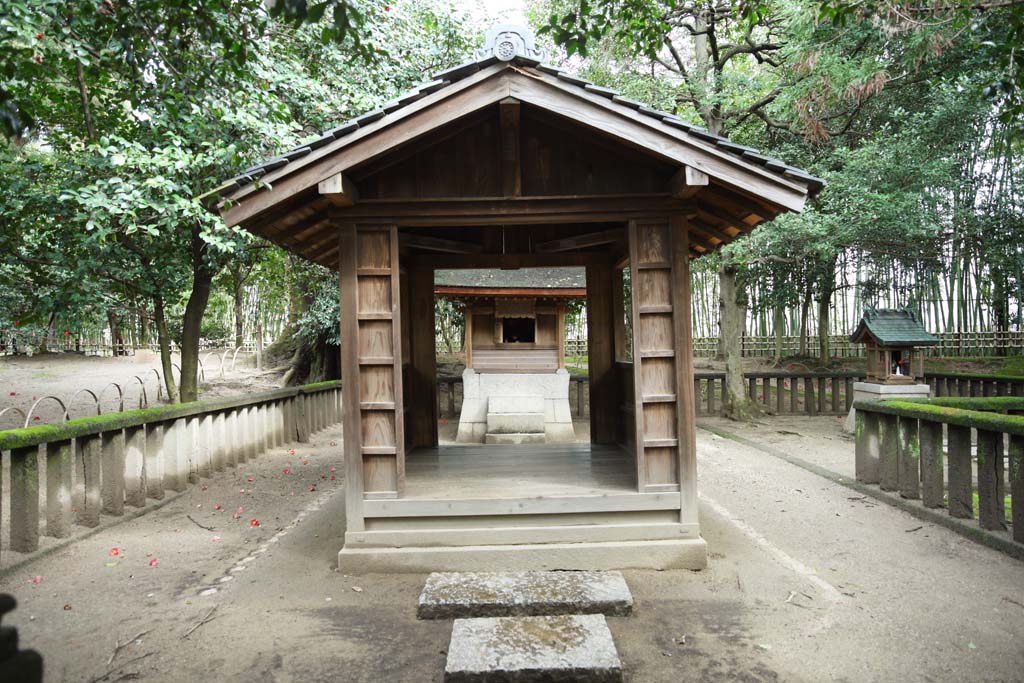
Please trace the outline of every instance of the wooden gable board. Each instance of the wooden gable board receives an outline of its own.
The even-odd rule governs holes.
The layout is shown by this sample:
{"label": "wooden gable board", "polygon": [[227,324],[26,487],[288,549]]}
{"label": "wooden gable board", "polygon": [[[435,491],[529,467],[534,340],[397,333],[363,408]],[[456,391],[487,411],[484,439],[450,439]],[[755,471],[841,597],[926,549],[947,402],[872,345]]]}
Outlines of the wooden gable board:
{"label": "wooden gable board", "polygon": [[[425,135],[442,124],[464,116],[510,96],[581,123],[587,127],[670,162],[693,167],[733,187],[753,194],[792,211],[802,211],[808,189],[699,141],[683,131],[672,128],[657,119],[638,113],[631,108],[539,72],[528,72],[501,64],[492,66],[440,90],[317,151],[266,175],[259,183],[244,187],[226,201],[230,205],[222,213],[228,226],[238,225],[335,174],[343,172]],[[264,183],[271,189],[259,190]]]}

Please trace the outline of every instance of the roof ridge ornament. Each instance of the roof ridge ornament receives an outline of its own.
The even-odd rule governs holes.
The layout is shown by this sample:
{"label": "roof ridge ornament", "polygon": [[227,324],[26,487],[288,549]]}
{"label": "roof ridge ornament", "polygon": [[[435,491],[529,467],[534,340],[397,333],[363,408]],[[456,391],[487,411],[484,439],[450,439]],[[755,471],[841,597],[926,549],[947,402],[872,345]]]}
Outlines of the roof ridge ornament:
{"label": "roof ridge ornament", "polygon": [[535,48],[535,37],[532,31],[524,26],[508,24],[500,24],[493,27],[486,32],[483,46],[474,53],[475,59],[480,60],[486,59],[492,56],[503,62],[509,62],[518,56],[543,61],[546,57],[544,51]]}

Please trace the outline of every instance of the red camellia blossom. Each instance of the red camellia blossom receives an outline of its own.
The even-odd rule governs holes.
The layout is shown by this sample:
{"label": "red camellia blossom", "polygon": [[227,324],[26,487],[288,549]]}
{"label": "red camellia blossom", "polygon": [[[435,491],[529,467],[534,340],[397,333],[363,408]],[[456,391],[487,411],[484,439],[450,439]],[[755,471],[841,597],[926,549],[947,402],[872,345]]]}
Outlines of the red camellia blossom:
{"label": "red camellia blossom", "polygon": [[37,33],[36,35],[36,39],[38,40],[42,40],[43,36],[43,34],[41,33]]}
{"label": "red camellia blossom", "polygon": [[283,470],[283,474],[288,475],[291,473],[289,468],[284,468]]}
{"label": "red camellia blossom", "polygon": [[254,518],[250,520],[250,526],[252,527],[256,527],[260,526],[260,522],[258,521],[259,520]]}
{"label": "red camellia blossom", "polygon": [[156,567],[158,563],[157,559],[154,558],[149,561],[149,566],[152,567]]}
{"label": "red camellia blossom", "polygon": [[221,504],[217,503],[213,506],[215,510],[221,510],[222,508]]}
{"label": "red camellia blossom", "polygon": [[316,491],[316,485],[310,485],[310,486],[309,490],[312,492]]}
{"label": "red camellia blossom", "polygon": [[119,556],[119,548],[115,547],[111,548],[109,552],[110,556],[115,557]]}

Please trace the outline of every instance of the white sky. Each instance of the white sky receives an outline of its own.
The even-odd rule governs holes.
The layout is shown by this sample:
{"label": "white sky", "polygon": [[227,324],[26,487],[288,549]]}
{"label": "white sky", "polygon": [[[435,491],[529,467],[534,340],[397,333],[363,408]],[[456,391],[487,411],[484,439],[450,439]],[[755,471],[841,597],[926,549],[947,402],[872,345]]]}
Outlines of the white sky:
{"label": "white sky", "polygon": [[485,27],[498,23],[505,23],[527,25],[525,13],[525,0],[455,0],[455,5],[469,13],[473,20]]}

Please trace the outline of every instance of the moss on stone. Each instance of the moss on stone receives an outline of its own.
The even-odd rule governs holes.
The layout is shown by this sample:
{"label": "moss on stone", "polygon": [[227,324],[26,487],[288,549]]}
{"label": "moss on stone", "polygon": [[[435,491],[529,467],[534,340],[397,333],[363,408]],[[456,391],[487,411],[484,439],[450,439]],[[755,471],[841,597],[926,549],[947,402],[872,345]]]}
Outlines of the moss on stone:
{"label": "moss on stone", "polygon": [[211,412],[217,412],[290,398],[303,394],[309,394],[341,387],[341,382],[336,380],[246,395],[202,400],[183,404],[162,405],[140,409],[74,419],[61,424],[50,424],[0,431],[0,451],[18,449],[95,434],[128,428],[150,423],[164,422]]}
{"label": "moss on stone", "polygon": [[855,402],[854,407],[859,411],[872,412],[890,416],[907,417],[996,432],[1001,432],[1018,435],[1024,435],[1024,416],[1004,415],[997,412],[964,409],[932,404],[927,401],[915,401],[900,399],[893,399],[874,402]]}

